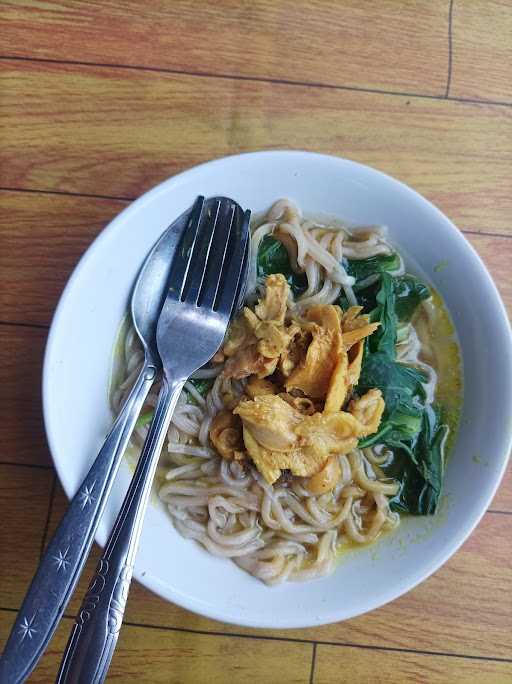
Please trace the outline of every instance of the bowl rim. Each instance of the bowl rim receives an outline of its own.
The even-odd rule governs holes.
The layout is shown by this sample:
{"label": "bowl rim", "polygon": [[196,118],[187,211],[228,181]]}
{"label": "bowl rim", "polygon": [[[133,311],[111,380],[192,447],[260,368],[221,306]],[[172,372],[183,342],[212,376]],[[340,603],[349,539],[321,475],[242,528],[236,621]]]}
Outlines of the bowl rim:
{"label": "bowl rim", "polygon": [[[68,499],[74,495],[74,491],[66,477],[64,463],[56,458],[58,437],[53,432],[50,415],[51,409],[49,395],[51,380],[51,361],[63,313],[73,293],[75,283],[108,236],[121,229],[128,216],[155,200],[159,195],[175,188],[184,180],[189,181],[208,168],[214,168],[242,157],[247,158],[271,158],[276,156],[287,156],[291,158],[314,158],[347,165],[363,171],[369,171],[386,182],[394,184],[430,211],[458,238],[461,248],[470,253],[491,290],[500,318],[497,324],[501,336],[508,339],[508,345],[512,348],[512,331],[505,307],[495,283],[478,253],[451,220],[433,204],[418,192],[398,179],[375,168],[346,158],[303,150],[274,149],[248,152],[220,157],[198,164],[164,180],[130,203],[105,226],[90,244],[80,258],[64,287],[52,318],[45,349],[42,374],[42,394],[43,418],[46,436],[55,469]],[[144,586],[165,600],[170,601],[190,611],[225,623],[249,627],[282,629],[312,627],[352,618],[378,608],[408,592],[434,573],[455,553],[471,534],[486,512],[503,478],[508,462],[512,445],[512,424],[507,427],[507,433],[499,470],[494,476],[494,482],[488,495],[469,524],[460,527],[456,535],[452,535],[450,543],[426,564],[421,571],[409,575],[407,580],[381,593],[378,599],[369,598],[362,609],[345,612],[341,617],[338,610],[322,613],[322,617],[305,616],[303,620],[254,620],[241,614],[237,617],[227,616],[225,612],[198,605],[179,592],[174,592],[172,599],[160,583],[134,568],[134,577]],[[106,540],[97,532],[95,539],[103,547]],[[508,384],[512,386],[512,366],[508,371]]]}

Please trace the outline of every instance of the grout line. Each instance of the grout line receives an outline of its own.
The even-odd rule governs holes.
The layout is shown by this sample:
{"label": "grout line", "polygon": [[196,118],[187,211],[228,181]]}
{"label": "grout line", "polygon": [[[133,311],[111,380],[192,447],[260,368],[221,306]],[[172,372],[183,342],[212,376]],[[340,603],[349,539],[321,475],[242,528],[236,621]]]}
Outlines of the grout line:
{"label": "grout line", "polygon": [[512,234],[506,233],[498,233],[490,231],[486,231],[485,229],[478,230],[468,229],[461,229],[461,232],[464,234],[493,237],[502,238],[512,238]]}
{"label": "grout line", "polygon": [[[50,195],[59,195],[83,198],[103,199],[115,201],[130,202],[135,201],[135,197],[101,195],[88,193],[54,190],[43,190],[32,188],[22,188],[0,187],[0,192],[9,192]],[[486,228],[472,229],[459,228],[462,233],[473,235],[483,235],[491,237],[506,238],[512,238],[512,234],[508,233],[499,233],[491,229],[487,230]],[[7,321],[0,321],[0,325],[15,325],[35,327],[39,327],[44,329],[48,329],[50,325],[33,323],[22,323]]]}
{"label": "grout line", "polygon": [[455,97],[447,96],[446,91],[442,94],[436,95],[432,94],[390,90],[319,82],[299,81],[287,79],[270,78],[257,76],[248,76],[225,73],[214,73],[203,71],[192,71],[160,67],[142,66],[111,63],[92,62],[77,60],[62,60],[46,58],[25,57],[5,55],[0,55],[0,61],[15,61],[45,63],[52,64],[117,69],[205,78],[224,79],[260,83],[268,83],[279,85],[305,87],[395,96],[423,99],[458,102],[462,103],[512,107],[512,101],[482,100],[473,98]]}
{"label": "grout line", "polygon": [[313,684],[314,682],[315,672],[316,658],[317,644],[316,641],[313,645],[312,654],[311,669],[310,673],[309,684]]}
{"label": "grout line", "polygon": [[453,1],[455,0],[450,0],[448,22],[448,69],[446,89],[445,94],[445,98],[449,98],[449,92],[451,83],[452,69],[452,28],[453,6]]}
{"label": "grout line", "polygon": [[473,98],[454,96],[450,96],[445,98],[447,101],[464,103],[471,104],[487,105],[508,107],[512,107],[512,101],[487,100],[483,99]]}
{"label": "grout line", "polygon": [[356,86],[350,86],[320,82],[295,80],[241,75],[225,73],[213,73],[199,70],[195,71],[157,67],[111,63],[92,62],[77,60],[61,60],[57,59],[0,55],[0,61],[22,61],[47,63],[60,65],[91,66],[102,68],[111,68],[156,73],[163,73],[203,78],[225,79],[272,84],[304,87],[306,86],[327,89],[350,91],[418,98],[442,100],[446,99],[444,95],[437,95],[388,90],[375,88],[368,88]]}
{"label": "grout line", "polygon": [[474,660],[494,661],[499,662],[512,663],[512,658],[507,658],[491,656],[471,655],[414,649],[398,647],[382,646],[370,645],[347,642],[340,642],[318,639],[310,639],[294,637],[271,636],[256,634],[247,634],[232,632],[223,632],[216,630],[202,630],[178,627],[165,626],[146,623],[138,623],[124,620],[123,624],[134,627],[157,629],[157,630],[199,634],[209,636],[207,635],[246,639],[256,639],[260,640],[322,645],[343,647],[348,648],[357,648],[365,650],[373,650],[386,652],[409,653],[428,656],[439,656],[455,658],[464,658]]}
{"label": "grout line", "polygon": [[444,95],[437,95],[396,91],[382,89],[343,85],[320,82],[314,82],[241,75],[225,73],[213,73],[199,70],[194,71],[146,66],[111,63],[92,62],[77,60],[62,60],[46,58],[11,56],[7,55],[0,55],[0,60],[38,62],[62,65],[89,66],[130,70],[155,73],[164,73],[176,75],[183,75],[203,78],[203,77],[263,83],[272,83],[278,85],[285,85],[302,87],[306,86],[327,89],[350,91],[421,98],[442,100],[446,99]]}
{"label": "grout line", "polygon": [[0,326],[17,327],[26,327],[38,329],[48,330],[50,326],[46,324],[29,323],[12,321],[8,321],[0,320]]}
{"label": "grout line", "polygon": [[53,470],[53,466],[51,465],[38,464],[28,463],[21,463],[17,462],[7,461],[0,460],[0,466],[8,466],[17,467],[32,468],[46,470]]}
{"label": "grout line", "polygon": [[40,554],[40,562],[42,559],[48,535],[48,530],[54,503],[57,478],[56,474],[54,472],[50,496],[46,521],[43,535],[41,543]]}
{"label": "grout line", "polygon": [[505,511],[497,509],[489,509],[485,512],[492,514],[499,515],[503,515],[508,516],[512,515],[512,511]]}
{"label": "grout line", "polygon": [[[480,661],[486,661],[508,663],[512,663],[512,658],[452,653],[395,647],[359,644],[348,642],[339,642],[324,640],[314,640],[302,638],[270,636],[255,634],[247,634],[228,632],[223,632],[215,630],[204,630],[140,623],[128,621],[123,621],[123,625],[140,628],[174,632],[195,634],[207,636],[215,636],[246,639],[252,639],[290,643],[314,644],[316,654],[316,646],[321,645],[349,648],[358,648],[364,650],[402,653],[407,654],[411,653],[419,655],[466,659]],[[17,613],[19,609],[10,607],[0,606],[0,611]],[[68,613],[64,613],[63,618],[73,620],[74,616]]]}
{"label": "grout line", "polygon": [[0,192],[22,192],[36,194],[54,195],[89,198],[121,201],[126,202],[130,202],[134,201],[135,197],[118,196],[114,196],[99,194],[68,191],[25,188],[4,187],[0,186]]}

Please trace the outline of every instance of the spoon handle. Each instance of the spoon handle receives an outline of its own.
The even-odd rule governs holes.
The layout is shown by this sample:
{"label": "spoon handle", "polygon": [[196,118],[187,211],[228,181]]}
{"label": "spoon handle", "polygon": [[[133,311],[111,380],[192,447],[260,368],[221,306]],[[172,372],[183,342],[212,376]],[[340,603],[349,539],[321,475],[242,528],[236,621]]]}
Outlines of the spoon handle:
{"label": "spoon handle", "polygon": [[116,645],[122,622],[145,512],[164,439],[179,395],[185,380],[175,381],[169,384],[164,376],[153,420],[129,488],[101,558],[79,611],[63,657],[56,684],[101,684],[105,679]]}
{"label": "spoon handle", "polygon": [[157,366],[146,359],[138,378],[91,468],[79,487],[55,533],[49,542],[17,616],[0,661],[0,684],[19,684],[29,676],[45,649],[66,607],[90,550],[99,521],[121,460],[144,402],[156,376]]}

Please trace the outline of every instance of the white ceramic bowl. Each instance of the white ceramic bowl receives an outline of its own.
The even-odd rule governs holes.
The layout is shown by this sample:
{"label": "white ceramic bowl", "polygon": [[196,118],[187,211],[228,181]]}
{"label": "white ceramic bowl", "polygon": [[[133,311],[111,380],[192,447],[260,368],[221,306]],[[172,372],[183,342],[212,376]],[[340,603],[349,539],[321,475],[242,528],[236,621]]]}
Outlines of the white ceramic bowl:
{"label": "white ceramic bowl", "polygon": [[[387,224],[391,238],[412,263],[442,294],[455,324],[461,345],[464,367],[464,402],[461,431],[446,473],[444,506],[436,518],[406,518],[396,532],[369,547],[343,556],[335,573],[327,578],[269,588],[228,562],[211,556],[193,542],[177,535],[164,509],[155,502],[148,509],[134,576],[143,584],[166,599],[208,617],[242,625],[279,628],[312,626],[344,619],[369,611],[403,594],[439,568],[467,538],[487,508],[503,475],[511,442],[512,368],[510,329],[504,308],[489,274],[468,242],[444,215],[412,189],[379,172],[348,160],[303,152],[273,151],[230,157],[206,163],[167,180],[126,208],[91,245],[72,275],[61,298],[50,331],[45,358],[43,384],[44,416],[48,440],[58,474],[68,496],[73,495],[98,451],[111,422],[107,393],[115,334],[126,311],[133,281],[148,250],[172,219],[190,205],[198,194],[231,196],[247,209],[263,211],[277,198],[288,197],[298,202],[306,213],[334,215],[356,223]],[[96,539],[103,546],[129,481],[130,470],[123,464]],[[435,269],[441,260],[445,268]]]}

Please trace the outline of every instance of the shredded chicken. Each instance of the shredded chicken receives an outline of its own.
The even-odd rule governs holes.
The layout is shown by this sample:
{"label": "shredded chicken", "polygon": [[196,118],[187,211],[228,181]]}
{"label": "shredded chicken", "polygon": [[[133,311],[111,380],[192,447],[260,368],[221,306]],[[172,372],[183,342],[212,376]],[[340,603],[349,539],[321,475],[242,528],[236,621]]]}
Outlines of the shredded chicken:
{"label": "shredded chicken", "polygon": [[260,379],[256,376],[252,376],[247,383],[246,388],[247,393],[250,398],[254,398],[257,396],[264,395],[277,394],[278,390],[276,386],[270,381],[266,379]]}
{"label": "shredded chicken", "polygon": [[364,342],[361,339],[352,346],[348,352],[348,358],[347,379],[349,387],[357,384],[360,375],[364,350]]}
{"label": "shredded chicken", "polygon": [[371,389],[363,396],[350,402],[348,409],[353,416],[357,419],[359,423],[364,429],[360,432],[360,436],[366,436],[375,433],[378,429],[385,406],[385,402],[379,389]]}
{"label": "shredded chicken", "polygon": [[360,306],[351,306],[346,312],[342,314],[343,342],[345,349],[349,350],[354,344],[370,335],[379,327],[380,323],[369,323],[369,318],[365,315],[359,315],[363,308]]}
{"label": "shredded chicken", "polygon": [[338,359],[342,346],[342,334],[339,316],[334,305],[314,305],[305,314],[305,329],[312,334],[312,340],[308,347],[305,358],[289,376],[285,384],[287,390],[299,389],[312,398],[325,398],[327,394],[332,375],[338,363]]}
{"label": "shredded chicken", "polygon": [[283,275],[279,274],[267,276],[266,283],[265,297],[255,308],[255,313],[261,321],[272,321],[279,325],[284,325],[289,293],[289,286]]}
{"label": "shredded chicken", "polygon": [[267,277],[265,296],[256,306],[254,312],[245,307],[240,317],[232,324],[222,351],[228,359],[223,372],[226,377],[240,379],[255,374],[259,378],[265,378],[275,371],[280,357],[286,350],[297,330],[297,326],[285,327],[285,320],[289,290],[288,284],[281,273]]}
{"label": "shredded chicken", "polygon": [[273,395],[258,396],[253,400],[241,402],[233,412],[243,420],[243,440],[248,453],[262,474],[269,483],[275,482],[281,474],[281,470],[288,469],[296,476],[310,476],[320,472],[331,454],[346,454],[357,446],[358,439],[378,429],[384,404],[379,390],[371,390],[366,395],[350,404],[349,412],[303,414],[279,396]]}
{"label": "shredded chicken", "polygon": [[210,438],[220,455],[228,459],[249,457],[268,483],[273,483],[287,470],[293,475],[307,478],[312,492],[322,493],[331,490],[340,474],[336,456],[345,454],[356,448],[359,439],[378,430],[384,408],[384,402],[380,390],[374,388],[361,397],[351,397],[353,388],[358,383],[364,351],[364,338],[373,333],[379,324],[370,322],[357,305],[344,312],[336,305],[313,305],[299,317],[293,308],[288,308],[290,289],[284,277],[278,274],[267,277],[264,296],[252,310],[246,307],[231,327],[219,358],[227,358],[222,374],[227,378],[248,379],[244,396],[214,418],[210,430]]}
{"label": "shredded chicken", "polygon": [[312,340],[312,335],[310,331],[297,325],[292,336],[288,346],[281,355],[279,363],[279,369],[284,378],[288,378],[293,371],[303,359],[305,359],[308,348]]}
{"label": "shredded chicken", "polygon": [[338,482],[341,476],[341,470],[339,460],[336,456],[330,456],[320,471],[306,480],[305,485],[309,492],[314,495],[318,495],[326,493],[332,490]]}
{"label": "shredded chicken", "polygon": [[301,396],[294,396],[286,392],[283,392],[279,394],[281,398],[299,411],[303,414],[307,415],[311,415],[317,411],[317,405],[314,401],[307,397]]}
{"label": "shredded chicken", "polygon": [[302,445],[320,448],[327,453],[345,454],[355,448],[360,434],[360,425],[353,415],[347,412],[341,411],[329,414],[317,413],[305,418],[295,432],[300,436]]}
{"label": "shredded chicken", "polygon": [[256,345],[251,345],[248,347],[240,350],[232,357],[228,359],[224,367],[223,373],[226,378],[242,379],[254,374],[259,378],[263,378],[273,373],[277,366],[277,359],[268,358],[263,356],[259,353]]}
{"label": "shredded chicken", "polygon": [[290,470],[293,475],[307,477],[316,473],[321,469],[328,456],[321,448],[313,449],[306,447],[280,452],[270,450],[262,446],[254,437],[251,432],[244,427],[243,434],[243,439],[249,455],[260,472],[269,484],[273,484],[281,475],[281,470]]}
{"label": "shredded chicken", "polygon": [[245,456],[244,450],[245,450],[242,438],[242,425],[240,419],[230,411],[224,410],[218,413],[214,418],[210,427],[209,435],[212,443],[215,448],[222,457],[229,460],[233,459],[238,460],[242,460]]}
{"label": "shredded chicken", "polygon": [[297,437],[294,431],[295,427],[303,420],[303,415],[280,397],[275,395],[257,396],[254,400],[244,402],[237,407],[234,412],[241,417],[245,430],[249,430],[255,439],[264,447],[273,451],[289,451],[297,441]]}
{"label": "shredded chicken", "polygon": [[236,355],[239,351],[256,342],[256,339],[251,329],[248,325],[244,316],[239,316],[230,325],[228,331],[227,338],[223,346],[222,351],[223,356],[230,358]]}
{"label": "shredded chicken", "polygon": [[340,410],[344,403],[347,393],[349,384],[348,379],[348,356],[344,349],[340,349],[337,362],[330,377],[324,409],[325,413],[331,413]]}

